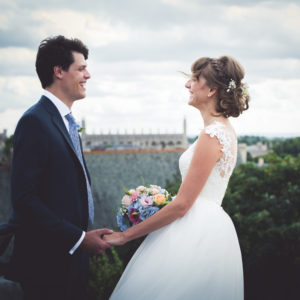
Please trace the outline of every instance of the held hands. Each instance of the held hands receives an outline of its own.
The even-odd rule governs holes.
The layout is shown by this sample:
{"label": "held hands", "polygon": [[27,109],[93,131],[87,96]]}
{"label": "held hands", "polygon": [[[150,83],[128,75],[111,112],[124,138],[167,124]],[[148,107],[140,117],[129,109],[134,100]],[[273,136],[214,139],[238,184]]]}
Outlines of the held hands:
{"label": "held hands", "polygon": [[114,232],[110,234],[108,234],[103,236],[103,240],[109,244],[109,245],[114,246],[119,246],[125,244],[127,241],[123,232]]}
{"label": "held hands", "polygon": [[86,233],[84,238],[81,244],[81,247],[91,254],[101,254],[107,249],[111,247],[112,246],[105,241],[104,242],[103,235],[107,237],[113,233],[113,231],[109,229],[105,228],[101,229],[99,229],[90,231]]}

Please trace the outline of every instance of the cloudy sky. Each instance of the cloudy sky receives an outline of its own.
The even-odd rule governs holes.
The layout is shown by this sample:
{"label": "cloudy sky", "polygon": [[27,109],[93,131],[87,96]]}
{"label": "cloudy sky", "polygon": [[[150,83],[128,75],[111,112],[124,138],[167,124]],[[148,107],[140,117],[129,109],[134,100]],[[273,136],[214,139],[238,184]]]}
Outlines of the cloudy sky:
{"label": "cloudy sky", "polygon": [[186,104],[190,95],[184,87],[186,78],[177,71],[189,72],[192,62],[203,56],[218,57],[222,55],[230,55],[239,60],[246,70],[245,80],[248,84],[251,97],[250,109],[237,119],[231,119],[238,134],[252,134],[274,136],[300,136],[300,1],[288,1],[180,0],[51,0],[47,1],[33,0],[0,0],[0,131],[6,128],[9,134],[13,133],[17,121],[25,110],[39,99],[42,90],[34,69],[36,51],[41,40],[47,37],[62,34],[68,37],[78,37],[91,49],[87,67],[92,76],[87,85],[87,98],[76,102],[73,107],[74,116],[79,120],[85,119],[87,133],[176,132],[182,132],[183,117],[187,117],[188,135],[196,135],[203,126],[199,112]]}

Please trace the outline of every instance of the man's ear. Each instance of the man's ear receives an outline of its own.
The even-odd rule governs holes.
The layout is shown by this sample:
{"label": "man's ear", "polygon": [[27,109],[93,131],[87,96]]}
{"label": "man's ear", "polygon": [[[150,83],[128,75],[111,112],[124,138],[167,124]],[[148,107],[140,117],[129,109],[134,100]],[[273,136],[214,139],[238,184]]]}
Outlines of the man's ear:
{"label": "man's ear", "polygon": [[217,93],[217,89],[215,88],[210,88],[210,90],[208,94],[208,97],[212,97],[213,96]]}
{"label": "man's ear", "polygon": [[59,79],[62,79],[63,75],[63,70],[61,66],[54,66],[53,72],[55,77]]}

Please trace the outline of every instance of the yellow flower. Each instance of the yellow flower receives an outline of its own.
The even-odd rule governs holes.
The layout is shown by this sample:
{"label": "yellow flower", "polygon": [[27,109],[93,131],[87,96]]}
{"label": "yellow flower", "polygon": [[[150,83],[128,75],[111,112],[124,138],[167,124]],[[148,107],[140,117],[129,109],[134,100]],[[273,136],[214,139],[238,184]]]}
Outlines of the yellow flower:
{"label": "yellow flower", "polygon": [[161,194],[157,194],[156,196],[155,194],[154,201],[157,205],[160,205],[166,201],[166,200],[165,196]]}

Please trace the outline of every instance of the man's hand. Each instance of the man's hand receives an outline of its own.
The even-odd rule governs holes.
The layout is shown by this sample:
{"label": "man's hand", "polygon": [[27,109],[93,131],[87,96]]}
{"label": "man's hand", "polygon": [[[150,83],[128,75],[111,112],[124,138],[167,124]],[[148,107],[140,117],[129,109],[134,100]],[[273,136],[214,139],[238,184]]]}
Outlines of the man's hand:
{"label": "man's hand", "polygon": [[99,229],[90,231],[86,233],[84,238],[80,246],[88,252],[92,254],[102,254],[106,249],[111,247],[111,245],[104,241],[102,238],[103,235],[108,235],[113,233],[113,231],[109,229],[105,228],[101,229]]}

